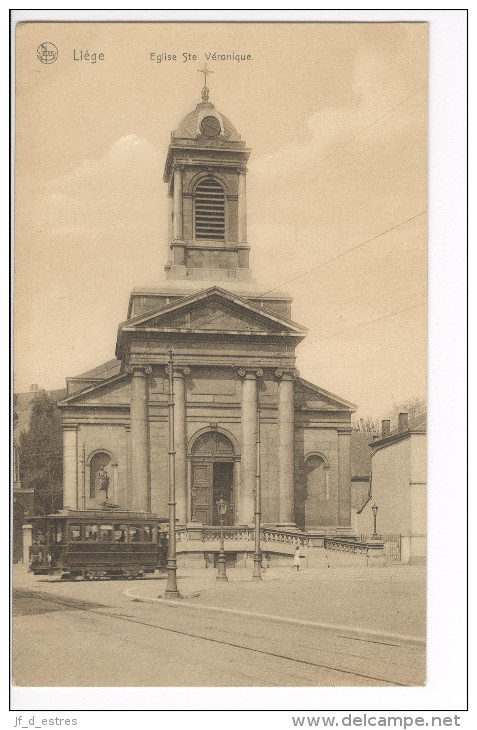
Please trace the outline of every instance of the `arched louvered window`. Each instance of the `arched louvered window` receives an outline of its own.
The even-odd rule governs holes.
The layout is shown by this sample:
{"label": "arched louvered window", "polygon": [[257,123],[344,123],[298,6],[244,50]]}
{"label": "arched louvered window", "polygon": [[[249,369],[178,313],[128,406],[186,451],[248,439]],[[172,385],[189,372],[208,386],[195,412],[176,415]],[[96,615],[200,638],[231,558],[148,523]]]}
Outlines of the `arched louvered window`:
{"label": "arched louvered window", "polygon": [[195,239],[206,239],[225,240],[225,195],[224,190],[218,181],[210,177],[201,181],[197,187],[195,193]]}

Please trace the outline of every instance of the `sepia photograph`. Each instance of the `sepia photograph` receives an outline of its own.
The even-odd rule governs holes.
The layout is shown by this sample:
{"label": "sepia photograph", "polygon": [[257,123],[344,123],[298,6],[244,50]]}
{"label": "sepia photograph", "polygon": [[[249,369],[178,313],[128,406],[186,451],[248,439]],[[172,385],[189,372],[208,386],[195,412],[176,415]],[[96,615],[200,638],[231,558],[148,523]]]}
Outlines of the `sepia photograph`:
{"label": "sepia photograph", "polygon": [[426,685],[428,225],[428,23],[424,22],[122,22],[18,22],[15,29],[14,234],[12,500],[12,688],[253,688],[422,687]]}

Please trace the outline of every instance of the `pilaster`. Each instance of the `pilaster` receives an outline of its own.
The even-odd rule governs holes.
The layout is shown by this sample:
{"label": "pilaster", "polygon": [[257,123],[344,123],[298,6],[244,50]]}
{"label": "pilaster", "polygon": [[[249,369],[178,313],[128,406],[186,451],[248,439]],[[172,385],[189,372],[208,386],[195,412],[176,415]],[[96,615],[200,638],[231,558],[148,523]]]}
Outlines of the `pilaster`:
{"label": "pilaster", "polygon": [[338,495],[338,524],[341,526],[351,526],[351,466],[350,443],[351,428],[339,428],[338,431]]}
{"label": "pilaster", "polygon": [[246,176],[245,171],[239,171],[238,176],[238,243],[245,243],[247,240],[247,220],[246,197]]}
{"label": "pilaster", "polygon": [[182,240],[183,236],[183,217],[182,194],[182,166],[176,166],[174,170],[173,208],[174,215],[173,226],[173,234],[174,240]]}
{"label": "pilaster", "polygon": [[77,434],[77,425],[63,425],[63,502],[64,508],[74,509],[78,509],[78,457]]}

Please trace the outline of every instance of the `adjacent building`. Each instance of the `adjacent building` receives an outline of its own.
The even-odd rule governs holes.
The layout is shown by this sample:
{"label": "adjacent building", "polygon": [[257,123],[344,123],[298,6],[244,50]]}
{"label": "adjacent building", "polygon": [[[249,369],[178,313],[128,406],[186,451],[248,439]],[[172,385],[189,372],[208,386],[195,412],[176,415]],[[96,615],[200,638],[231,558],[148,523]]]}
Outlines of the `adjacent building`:
{"label": "adjacent building", "polygon": [[427,512],[427,430],[425,413],[409,418],[407,413],[400,413],[398,417],[398,428],[391,433],[389,420],[383,420],[381,437],[371,442],[371,491],[372,501],[368,501],[358,516],[357,525],[357,532],[369,535],[373,533],[373,516],[371,507],[375,502],[378,506],[377,523],[377,532],[382,535],[394,533],[400,535],[401,551],[401,562],[416,564],[426,562]]}

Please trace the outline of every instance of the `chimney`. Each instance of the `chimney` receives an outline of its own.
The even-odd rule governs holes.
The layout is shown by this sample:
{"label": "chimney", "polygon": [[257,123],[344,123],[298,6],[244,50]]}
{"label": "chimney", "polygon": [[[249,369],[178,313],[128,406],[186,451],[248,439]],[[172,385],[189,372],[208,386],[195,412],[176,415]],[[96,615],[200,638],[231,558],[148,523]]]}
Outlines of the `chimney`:
{"label": "chimney", "polygon": [[407,412],[403,412],[398,414],[398,428],[399,432],[405,431],[409,429],[408,420],[408,414]]}
{"label": "chimney", "polygon": [[31,384],[30,387],[30,391],[31,393],[35,393],[38,392],[39,388],[38,389],[38,384]]}
{"label": "chimney", "polygon": [[390,420],[386,419],[387,420],[382,420],[382,438],[387,438],[390,434]]}

